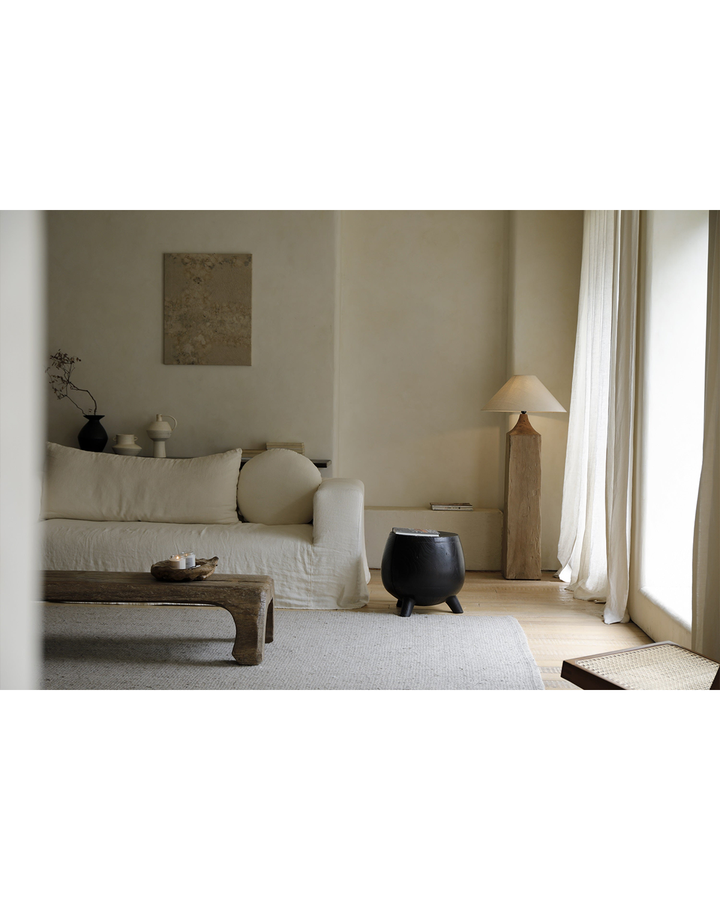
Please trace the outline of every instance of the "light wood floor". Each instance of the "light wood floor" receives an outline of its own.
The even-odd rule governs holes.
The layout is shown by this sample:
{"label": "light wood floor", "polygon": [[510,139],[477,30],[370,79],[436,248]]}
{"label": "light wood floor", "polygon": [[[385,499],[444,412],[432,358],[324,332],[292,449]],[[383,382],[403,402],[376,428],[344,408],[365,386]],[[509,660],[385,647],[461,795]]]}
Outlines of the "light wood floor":
{"label": "light wood floor", "polygon": [[[651,643],[651,639],[634,623],[606,625],[602,620],[604,604],[574,599],[561,582],[545,571],[540,582],[506,581],[499,572],[467,572],[464,586],[459,596],[465,615],[510,615],[516,618],[526,634],[531,651],[540,669],[546,689],[580,689],[560,677],[562,660]],[[363,613],[395,610],[396,600],[384,589],[379,570],[371,570],[368,605],[357,611]],[[452,615],[445,604],[432,607],[416,607],[411,615]]]}

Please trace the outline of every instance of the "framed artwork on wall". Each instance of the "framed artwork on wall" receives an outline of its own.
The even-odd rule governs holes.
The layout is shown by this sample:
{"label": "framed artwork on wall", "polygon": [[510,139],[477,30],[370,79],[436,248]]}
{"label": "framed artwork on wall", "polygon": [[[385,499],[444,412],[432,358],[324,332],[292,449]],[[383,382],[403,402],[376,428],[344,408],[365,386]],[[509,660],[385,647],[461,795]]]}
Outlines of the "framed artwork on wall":
{"label": "framed artwork on wall", "polygon": [[192,365],[251,366],[252,307],[252,254],[192,253],[164,253],[163,257],[164,273],[164,364],[177,365]]}

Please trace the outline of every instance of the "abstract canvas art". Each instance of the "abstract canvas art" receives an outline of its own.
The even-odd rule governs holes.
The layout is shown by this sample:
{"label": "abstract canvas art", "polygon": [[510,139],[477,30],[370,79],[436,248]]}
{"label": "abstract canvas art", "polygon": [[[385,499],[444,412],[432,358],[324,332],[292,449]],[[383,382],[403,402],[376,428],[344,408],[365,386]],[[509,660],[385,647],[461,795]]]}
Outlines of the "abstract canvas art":
{"label": "abstract canvas art", "polygon": [[190,253],[165,253],[164,261],[164,364],[191,365],[251,366],[252,282],[252,254]]}

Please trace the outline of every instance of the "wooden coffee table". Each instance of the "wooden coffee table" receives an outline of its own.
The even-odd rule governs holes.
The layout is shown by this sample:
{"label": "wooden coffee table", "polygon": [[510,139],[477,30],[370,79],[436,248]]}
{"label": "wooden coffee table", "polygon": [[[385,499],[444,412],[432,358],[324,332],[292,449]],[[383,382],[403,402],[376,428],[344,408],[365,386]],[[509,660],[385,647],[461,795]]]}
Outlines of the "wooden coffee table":
{"label": "wooden coffee table", "polygon": [[265,644],[273,641],[273,610],[274,588],[272,578],[265,576],[212,574],[206,580],[189,582],[160,582],[149,573],[134,573],[79,571],[47,571],[44,582],[44,599],[53,602],[212,606],[222,607],[230,612],[235,623],[236,635],[232,655],[240,665],[257,665],[262,662]]}

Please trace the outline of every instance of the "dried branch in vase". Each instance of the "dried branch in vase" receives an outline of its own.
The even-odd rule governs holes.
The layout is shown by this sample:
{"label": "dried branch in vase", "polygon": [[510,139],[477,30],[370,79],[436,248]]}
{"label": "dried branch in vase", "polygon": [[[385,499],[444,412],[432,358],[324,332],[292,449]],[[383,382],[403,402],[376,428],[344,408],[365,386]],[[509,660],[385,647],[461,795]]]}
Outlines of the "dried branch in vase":
{"label": "dried branch in vase", "polygon": [[[80,388],[72,381],[72,376],[76,363],[82,362],[80,358],[72,357],[59,350],[54,354],[50,356],[51,364],[45,371],[49,376],[51,388],[59,400],[66,397],[84,414],[97,415],[97,402],[89,390]],[[86,412],[70,395],[70,391],[89,394],[94,406]]]}

